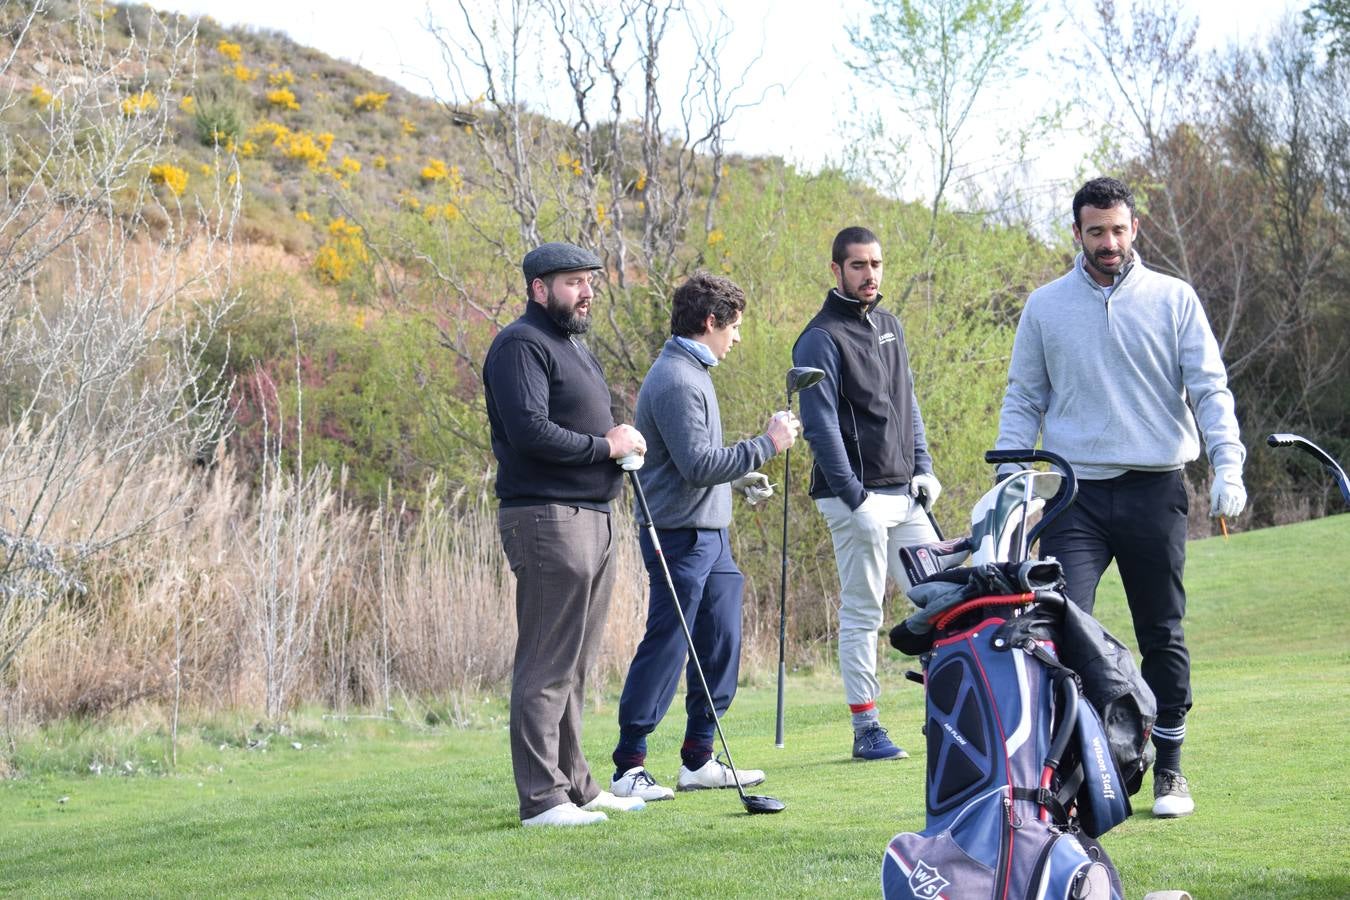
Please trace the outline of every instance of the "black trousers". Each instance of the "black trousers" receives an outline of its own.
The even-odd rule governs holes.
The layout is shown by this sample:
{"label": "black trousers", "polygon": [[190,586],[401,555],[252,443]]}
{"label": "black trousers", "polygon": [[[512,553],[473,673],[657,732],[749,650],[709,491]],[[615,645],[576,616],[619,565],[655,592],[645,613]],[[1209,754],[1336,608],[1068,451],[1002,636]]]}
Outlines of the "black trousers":
{"label": "black trousers", "polygon": [[1090,614],[1094,608],[1096,590],[1103,572],[1114,558],[1122,579],[1142,660],[1141,672],[1157,698],[1159,727],[1174,727],[1182,723],[1192,703],[1189,654],[1186,648],[1182,623],[1187,602],[1183,585],[1188,500],[1182,472],[1131,471],[1110,480],[1080,480],[1077,502],[1046,528],[1040,540],[1040,556],[1057,558],[1065,570],[1067,598]]}

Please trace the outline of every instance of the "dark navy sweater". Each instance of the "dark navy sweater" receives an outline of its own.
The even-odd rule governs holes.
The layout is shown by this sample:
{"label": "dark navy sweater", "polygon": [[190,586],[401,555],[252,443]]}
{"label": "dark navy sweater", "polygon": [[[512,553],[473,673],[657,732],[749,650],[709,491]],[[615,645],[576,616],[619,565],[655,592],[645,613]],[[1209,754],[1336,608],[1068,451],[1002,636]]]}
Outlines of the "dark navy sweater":
{"label": "dark navy sweater", "polygon": [[484,362],[483,379],[493,452],[498,462],[496,493],[503,507],[556,503],[584,506],[608,511],[610,502],[620,491],[622,472],[610,457],[610,445],[603,435],[614,426],[609,391],[599,362],[583,344],[557,326],[538,302],[528,301],[525,313],[495,336]]}

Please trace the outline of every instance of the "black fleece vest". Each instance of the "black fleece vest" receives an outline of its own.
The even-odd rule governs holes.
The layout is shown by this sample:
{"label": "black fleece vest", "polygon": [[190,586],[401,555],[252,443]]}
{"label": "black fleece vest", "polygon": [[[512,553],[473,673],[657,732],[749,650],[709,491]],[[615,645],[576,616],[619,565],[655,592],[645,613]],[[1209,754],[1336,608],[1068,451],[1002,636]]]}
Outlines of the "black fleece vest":
{"label": "black fleece vest", "polygon": [[[897,317],[880,307],[849,301],[830,291],[821,310],[806,327],[824,329],[834,341],[840,356],[838,411],[841,434],[851,468],[866,489],[909,484],[914,474],[913,388],[903,330]],[[832,496],[819,466],[813,465],[810,493],[812,497]]]}

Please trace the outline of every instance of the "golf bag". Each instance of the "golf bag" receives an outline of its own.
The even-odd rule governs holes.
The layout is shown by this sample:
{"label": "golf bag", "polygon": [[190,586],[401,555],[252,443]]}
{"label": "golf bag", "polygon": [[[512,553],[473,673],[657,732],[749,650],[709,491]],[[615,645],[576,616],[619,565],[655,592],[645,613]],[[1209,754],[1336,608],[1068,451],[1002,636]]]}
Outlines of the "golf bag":
{"label": "golf bag", "polygon": [[[889,844],[883,862],[883,890],[887,898],[1122,898],[1119,876],[1096,838],[1131,815],[1128,796],[1137,790],[1150,761],[1149,734],[1156,709],[1128,650],[1059,594],[1063,576],[1057,561],[1026,561],[1027,552],[1043,527],[1073,502],[1076,486],[1069,464],[1049,453],[1021,451],[998,454],[991,462],[1051,461],[1059,473],[1021,472],[1004,479],[974,507],[971,537],[901,550],[912,577],[924,565],[932,569],[909,592],[919,611],[891,631],[892,645],[922,661],[926,701],[926,826],[923,832],[898,834]],[[1106,670],[1084,683],[1066,659],[1088,660]],[[1028,532],[1028,519],[1052,495],[1059,499]],[[946,569],[964,554],[973,558],[973,566]],[[1114,732],[1103,726],[1102,709],[1117,722]],[[1067,641],[1064,623],[1071,618],[1073,634]],[[1121,772],[1120,758],[1127,760],[1129,778]]]}

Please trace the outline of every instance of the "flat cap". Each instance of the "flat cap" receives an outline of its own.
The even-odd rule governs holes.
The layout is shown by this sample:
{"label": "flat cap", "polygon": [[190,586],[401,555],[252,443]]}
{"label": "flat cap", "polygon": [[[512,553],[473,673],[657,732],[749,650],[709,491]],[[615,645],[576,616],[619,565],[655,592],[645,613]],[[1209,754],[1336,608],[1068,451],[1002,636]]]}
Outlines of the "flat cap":
{"label": "flat cap", "polygon": [[559,271],[594,270],[603,268],[601,261],[594,253],[580,247],[564,242],[551,242],[540,245],[525,255],[522,262],[522,267],[527,289],[534,279]]}

